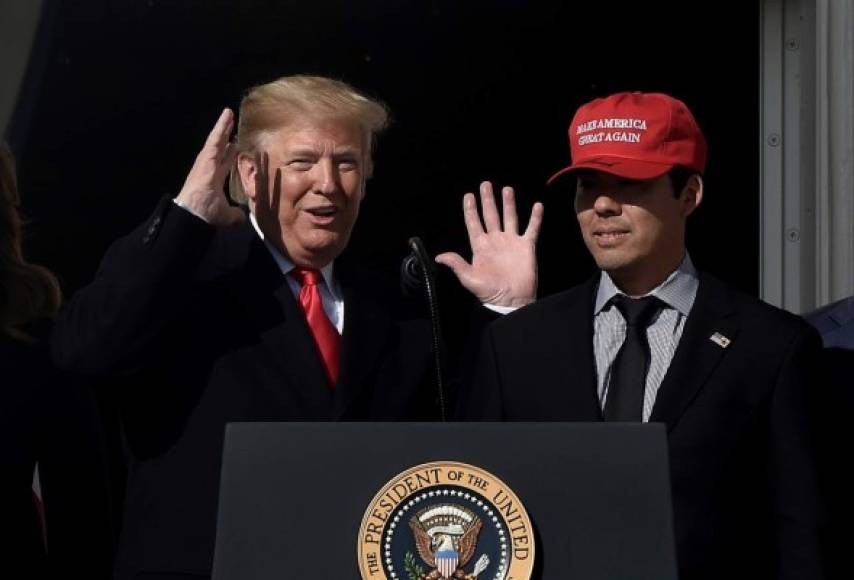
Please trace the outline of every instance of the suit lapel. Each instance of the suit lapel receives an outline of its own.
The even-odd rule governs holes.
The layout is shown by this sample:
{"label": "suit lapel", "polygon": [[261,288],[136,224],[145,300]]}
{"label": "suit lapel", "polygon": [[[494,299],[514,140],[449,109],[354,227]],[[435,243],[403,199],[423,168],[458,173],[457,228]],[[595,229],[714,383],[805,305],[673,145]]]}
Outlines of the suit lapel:
{"label": "suit lapel", "polygon": [[287,353],[275,359],[281,366],[284,375],[294,391],[298,394],[312,412],[310,416],[321,416],[326,419],[331,408],[334,389],[329,383],[313,338],[304,316],[289,286],[284,282],[275,290],[274,295],[284,314],[282,324],[261,334],[262,341],[276,353]]}
{"label": "suit lapel", "polygon": [[559,314],[548,318],[546,323],[552,326],[551,331],[543,335],[557,337],[549,347],[557,370],[556,381],[561,387],[553,390],[554,398],[550,400],[557,412],[568,420],[579,421],[602,421],[601,409],[599,404],[592,336],[593,336],[593,308],[595,293],[598,286],[599,276],[598,274],[572,291],[557,306]]}
{"label": "suit lapel", "polygon": [[713,277],[701,273],[697,296],[686,323],[679,345],[659,390],[650,420],[666,423],[670,432],[703,388],[729,346],[726,341],[735,341],[739,330],[738,318],[735,314],[735,307],[727,288]]}
{"label": "suit lapel", "polygon": [[360,281],[351,269],[336,263],[336,276],[341,284],[345,307],[345,320],[342,341],[340,382],[335,389],[334,418],[339,419],[345,415],[354,401],[364,390],[373,386],[368,382],[375,378],[374,370],[384,349],[391,322],[388,312],[391,305],[380,305],[373,298],[369,281]]}
{"label": "suit lapel", "polygon": [[276,380],[269,381],[267,385],[280,399],[285,396],[284,390],[288,388],[301,401],[306,418],[328,419],[332,406],[332,392],[304,316],[287,282],[263,243],[253,232],[244,267],[237,271],[234,283],[236,289],[235,293],[263,345],[271,352],[271,359],[279,372]]}

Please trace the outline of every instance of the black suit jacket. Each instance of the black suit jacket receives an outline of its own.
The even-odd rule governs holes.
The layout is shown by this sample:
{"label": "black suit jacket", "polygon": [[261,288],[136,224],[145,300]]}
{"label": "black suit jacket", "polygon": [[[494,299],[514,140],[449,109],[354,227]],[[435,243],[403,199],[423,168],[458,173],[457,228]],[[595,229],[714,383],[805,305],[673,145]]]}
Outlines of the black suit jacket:
{"label": "black suit jacket", "polygon": [[307,421],[428,419],[436,415],[430,380],[430,323],[400,299],[399,291],[336,260],[336,275],[344,293],[345,310],[340,385],[329,386],[302,311],[273,259],[249,223],[227,228],[213,228],[167,200],[142,227],[111,247],[94,282],[76,295],[58,320],[53,337],[53,357],[66,369],[113,378],[122,383],[122,415],[130,460],[124,524],[117,562],[118,578],[180,578],[210,575],[215,532],[216,510],[224,425],[231,421]]}
{"label": "black suit jacket", "polygon": [[854,519],[854,476],[847,462],[839,459],[850,455],[851,436],[849,424],[854,412],[854,387],[851,382],[854,375],[854,297],[848,297],[805,315],[806,320],[820,332],[824,344],[823,359],[824,378],[828,392],[821,405],[819,464],[828,513],[828,527],[827,538],[829,578],[842,580],[850,577],[850,550],[851,524]]}
{"label": "black suit jacket", "polygon": [[[708,275],[701,275],[698,293],[673,360],[659,390],[650,420],[667,424],[678,560],[681,578],[820,578],[821,572],[817,535],[821,507],[816,487],[809,416],[811,371],[820,345],[816,333],[796,317],[740,293]],[[586,283],[529,306],[494,323],[486,333],[476,377],[470,391],[461,397],[460,416],[465,419],[527,421],[601,421],[593,348],[593,308],[598,275]],[[709,338],[716,332],[732,340],[725,349]]]}
{"label": "black suit jacket", "polygon": [[825,348],[837,348],[849,350],[854,350],[854,297],[849,297],[824,306],[812,312],[805,315],[805,319],[819,331]]}

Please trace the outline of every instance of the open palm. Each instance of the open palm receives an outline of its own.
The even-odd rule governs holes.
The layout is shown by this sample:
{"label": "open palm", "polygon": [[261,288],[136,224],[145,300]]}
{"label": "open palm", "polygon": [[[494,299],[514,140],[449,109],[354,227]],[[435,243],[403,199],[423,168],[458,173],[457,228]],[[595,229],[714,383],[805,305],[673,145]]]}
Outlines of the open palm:
{"label": "open palm", "polygon": [[484,304],[509,307],[521,307],[536,300],[537,279],[536,244],[544,211],[541,203],[535,203],[525,232],[520,235],[514,193],[510,186],[502,189],[503,217],[503,227],[496,205],[491,182],[482,182],[480,192],[483,221],[482,225],[474,194],[468,192],[463,198],[463,213],[472,253],[472,259],[470,264],[458,254],[451,252],[438,255],[435,261],[451,268],[463,286]]}

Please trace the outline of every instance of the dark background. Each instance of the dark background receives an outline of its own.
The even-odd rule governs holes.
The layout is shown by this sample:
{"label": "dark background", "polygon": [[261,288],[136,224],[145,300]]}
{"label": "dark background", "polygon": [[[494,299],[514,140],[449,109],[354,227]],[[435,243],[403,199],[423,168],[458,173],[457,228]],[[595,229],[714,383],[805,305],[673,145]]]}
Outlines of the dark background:
{"label": "dark background", "polygon": [[162,195],[176,195],[200,145],[224,105],[236,108],[246,88],[287,74],[310,73],[339,77],[388,103],[395,122],[378,144],[376,171],[348,252],[389,271],[396,271],[410,235],[419,234],[433,254],[452,249],[468,255],[460,196],[485,179],[516,186],[521,211],[527,214],[533,201],[542,200],[547,208],[539,247],[542,296],[587,277],[594,270],[575,226],[570,193],[545,189],[546,177],[569,162],[566,129],[576,107],[594,97],[621,90],[666,91],[686,101],[708,136],[710,147],[704,203],[689,225],[689,248],[695,263],[754,294],[758,292],[759,208],[758,110],[759,100],[758,3],[742,3],[737,13],[708,3],[689,6],[682,2],[631,3],[503,0],[248,1],[200,0],[46,0],[40,29],[8,137],[18,157],[24,214],[30,219],[28,257],[57,271],[68,295],[90,280],[108,243],[143,221]]}

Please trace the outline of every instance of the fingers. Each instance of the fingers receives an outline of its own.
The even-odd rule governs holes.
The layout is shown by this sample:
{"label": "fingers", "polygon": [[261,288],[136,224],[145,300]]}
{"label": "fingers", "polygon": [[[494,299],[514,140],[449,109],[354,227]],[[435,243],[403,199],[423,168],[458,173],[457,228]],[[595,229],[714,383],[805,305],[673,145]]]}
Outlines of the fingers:
{"label": "fingers", "polygon": [[209,135],[206,142],[205,146],[218,152],[222,151],[227,145],[233,128],[234,120],[233,113],[229,108],[225,108],[222,112]]}
{"label": "fingers", "polygon": [[504,231],[509,233],[518,234],[518,220],[515,202],[515,197],[513,188],[508,186],[502,189],[502,201],[504,224]]}
{"label": "fingers", "polygon": [[536,244],[539,235],[544,213],[544,207],[542,203],[538,202],[533,206],[529,222],[523,237]]}
{"label": "fingers", "polygon": [[501,223],[493,193],[492,184],[487,181],[483,181],[480,186],[480,196],[484,223],[487,232],[492,232],[501,231]]}
{"label": "fingers", "polygon": [[470,242],[480,235],[484,233],[483,229],[477,209],[476,197],[471,193],[466,193],[463,199],[463,207],[464,221]]}
{"label": "fingers", "polygon": [[237,156],[238,151],[236,143],[231,143],[231,142],[226,145],[223,160],[223,164],[230,167],[234,162]]}
{"label": "fingers", "polygon": [[[484,233],[497,233],[504,232],[518,236],[519,228],[519,222],[514,189],[509,186],[502,188],[502,202],[503,224],[502,228],[502,217],[498,212],[493,193],[492,183],[485,181],[480,184],[481,207],[483,219],[483,224],[479,215],[475,196],[469,192],[464,196],[463,203],[464,219],[470,242]],[[536,241],[540,230],[544,209],[542,204],[538,202],[533,207],[530,219],[524,235],[529,240]]]}
{"label": "fingers", "polygon": [[237,148],[235,143],[228,143],[225,147],[223,151],[222,157],[217,164],[215,179],[216,183],[223,183],[232,169],[237,153]]}

